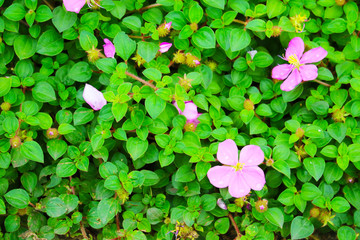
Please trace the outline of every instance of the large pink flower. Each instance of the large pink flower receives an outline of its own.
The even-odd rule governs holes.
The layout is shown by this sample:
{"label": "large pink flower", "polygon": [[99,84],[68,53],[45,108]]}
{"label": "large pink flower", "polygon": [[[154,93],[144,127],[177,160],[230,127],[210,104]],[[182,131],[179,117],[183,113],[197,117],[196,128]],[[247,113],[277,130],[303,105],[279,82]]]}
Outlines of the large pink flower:
{"label": "large pink flower", "polygon": [[285,55],[284,60],[288,61],[291,64],[285,64],[279,65],[273,68],[272,73],[272,78],[282,80],[286,80],[280,85],[281,90],[286,91],[291,91],[299,84],[303,81],[315,80],[318,75],[318,70],[316,66],[308,63],[312,63],[319,62],[327,56],[327,52],[324,48],[320,47],[315,48],[308,51],[304,54],[304,44],[303,40],[299,37],[295,37],[290,41],[287,49]]}
{"label": "large pink flower", "polygon": [[115,54],[115,47],[114,45],[109,39],[105,38],[104,41],[105,44],[103,45],[105,56],[108,58],[114,58]]}
{"label": "large pink flower", "polygon": [[86,0],[63,0],[64,5],[67,11],[78,13],[79,13],[81,9],[85,4],[88,1]]}
{"label": "large pink flower", "polygon": [[218,188],[223,188],[228,187],[230,195],[236,198],[244,197],[249,193],[251,189],[258,191],[262,189],[265,183],[265,176],[263,170],[257,166],[262,163],[264,159],[264,154],[260,147],[255,145],[248,145],[243,148],[240,153],[240,158],[238,155],[238,149],[234,141],[230,139],[228,139],[218,145],[217,159],[225,166],[215,166],[210,169],[207,174],[209,180],[211,184]]}
{"label": "large pink flower", "polygon": [[89,84],[85,84],[85,87],[83,93],[83,97],[86,102],[95,110],[101,110],[103,106],[107,104],[107,102],[104,97],[102,92],[101,92]]}

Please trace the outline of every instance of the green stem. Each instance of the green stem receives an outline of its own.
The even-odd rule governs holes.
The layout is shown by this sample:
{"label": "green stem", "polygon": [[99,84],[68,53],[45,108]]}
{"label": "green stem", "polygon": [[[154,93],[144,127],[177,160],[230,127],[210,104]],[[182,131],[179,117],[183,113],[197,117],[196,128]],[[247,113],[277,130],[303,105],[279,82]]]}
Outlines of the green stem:
{"label": "green stem", "polygon": [[157,89],[154,85],[139,77],[133,74],[126,71],[125,74],[130,77],[152,88],[156,91]]}
{"label": "green stem", "polygon": [[322,81],[315,79],[314,81],[322,85],[327,87],[331,87],[332,86]]}

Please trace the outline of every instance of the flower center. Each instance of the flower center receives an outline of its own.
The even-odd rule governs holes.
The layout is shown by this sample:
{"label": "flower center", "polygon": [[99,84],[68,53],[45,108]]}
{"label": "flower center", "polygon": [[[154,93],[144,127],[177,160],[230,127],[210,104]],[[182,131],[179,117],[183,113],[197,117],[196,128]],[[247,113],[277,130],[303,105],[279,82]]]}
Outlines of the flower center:
{"label": "flower center", "polygon": [[294,54],[290,56],[289,56],[288,61],[291,65],[295,66],[295,69],[296,67],[299,71],[299,67],[302,65],[303,65],[302,63],[301,65],[296,55]]}
{"label": "flower center", "polygon": [[245,164],[246,163],[241,163],[239,162],[234,166],[231,167],[235,168],[235,171],[241,171],[243,168]]}

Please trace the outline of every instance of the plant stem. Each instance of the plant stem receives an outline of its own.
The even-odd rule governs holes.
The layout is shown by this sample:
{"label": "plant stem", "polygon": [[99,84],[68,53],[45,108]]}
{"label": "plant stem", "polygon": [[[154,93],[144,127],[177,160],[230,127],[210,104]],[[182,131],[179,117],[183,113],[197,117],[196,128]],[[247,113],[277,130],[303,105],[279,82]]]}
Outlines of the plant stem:
{"label": "plant stem", "polygon": [[136,76],[133,74],[126,71],[125,74],[130,77],[152,88],[156,91],[157,89],[154,85],[137,76]]}
{"label": "plant stem", "polygon": [[229,213],[228,216],[231,221],[234,228],[237,234],[237,237],[240,239],[242,236],[242,234],[241,234],[237,225],[231,213]]}
{"label": "plant stem", "polygon": [[80,228],[82,235],[84,239],[89,239],[87,236],[84,226],[81,220],[80,223]]}
{"label": "plant stem", "polygon": [[328,84],[319,80],[315,79],[314,81],[318,83],[327,87],[331,87],[332,86]]}
{"label": "plant stem", "polygon": [[43,1],[52,11],[54,8],[47,0],[43,0]]}
{"label": "plant stem", "polygon": [[138,39],[144,39],[151,38],[151,36],[142,36],[128,35],[128,37]]}
{"label": "plant stem", "polygon": [[241,20],[235,19],[232,21],[238,23],[245,25],[247,25],[247,22]]}
{"label": "plant stem", "polygon": [[136,12],[140,12],[153,8],[158,7],[163,5],[157,3],[156,4],[152,4],[144,7],[137,10],[133,10],[126,13],[126,15],[132,14],[132,13]]}

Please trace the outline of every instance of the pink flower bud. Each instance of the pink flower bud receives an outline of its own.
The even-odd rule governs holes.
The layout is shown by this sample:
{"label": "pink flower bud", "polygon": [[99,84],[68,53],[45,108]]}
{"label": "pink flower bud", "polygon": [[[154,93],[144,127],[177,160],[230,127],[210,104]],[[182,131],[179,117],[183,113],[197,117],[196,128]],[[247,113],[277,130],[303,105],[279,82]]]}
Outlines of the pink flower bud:
{"label": "pink flower bud", "polygon": [[166,52],[171,48],[172,44],[172,43],[162,42],[160,45],[160,49],[158,50],[162,53]]}
{"label": "pink flower bud", "polygon": [[115,47],[114,45],[109,39],[105,38],[104,41],[105,44],[103,45],[105,56],[109,58],[114,58],[115,54]]}
{"label": "pink flower bud", "polygon": [[172,23],[173,22],[168,22],[170,23],[166,23],[164,28],[170,30]]}
{"label": "pink flower bud", "polygon": [[92,86],[88,84],[85,84],[85,87],[83,93],[83,97],[86,102],[95,110],[100,110],[103,106],[107,104],[107,102],[104,97],[102,92],[101,92]]}
{"label": "pink flower bud", "polygon": [[200,61],[195,59],[195,60],[192,61],[197,65],[200,65],[201,64]]}

